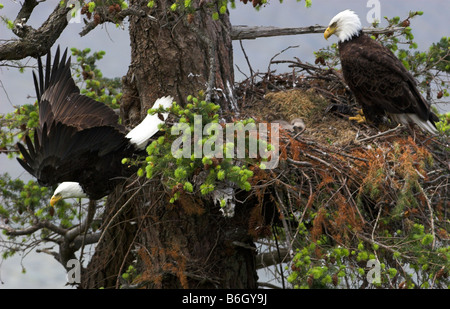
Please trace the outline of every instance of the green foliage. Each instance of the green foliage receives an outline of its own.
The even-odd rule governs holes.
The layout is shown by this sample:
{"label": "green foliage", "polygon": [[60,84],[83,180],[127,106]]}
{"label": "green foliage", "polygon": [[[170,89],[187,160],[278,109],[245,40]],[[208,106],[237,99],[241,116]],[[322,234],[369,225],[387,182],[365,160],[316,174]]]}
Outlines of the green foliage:
{"label": "green foliage", "polygon": [[6,25],[9,30],[12,30],[14,28],[14,24],[13,20],[10,19],[4,16],[0,16],[0,20]]}
{"label": "green foliage", "polygon": [[436,124],[439,131],[440,132],[448,136],[450,136],[450,112],[447,113],[439,115],[441,121]]}
{"label": "green foliage", "polygon": [[[248,167],[258,163],[256,159],[247,158],[239,159],[227,158],[224,154],[218,157],[201,155],[197,158],[194,154],[195,142],[203,147],[216,133],[214,126],[218,129],[222,129],[219,123],[218,105],[204,101],[200,98],[189,96],[187,106],[183,108],[175,102],[168,111],[179,118],[179,124],[174,124],[174,130],[182,126],[189,129],[192,134],[172,135],[170,131],[166,125],[162,125],[160,129],[165,134],[154,141],[147,147],[147,156],[144,161],[133,162],[129,159],[125,159],[121,162],[128,164],[138,164],[140,168],[137,175],[149,178],[157,176],[161,178],[162,182],[172,191],[172,197],[170,201],[174,202],[179,198],[181,193],[205,195],[214,191],[218,184],[223,182],[232,183],[242,190],[251,190],[250,180],[254,174]],[[191,143],[193,152],[186,157],[172,153],[172,146],[177,139],[183,139],[184,145]],[[202,119],[200,131],[204,133],[200,138],[195,135],[199,114]],[[235,125],[245,125],[254,123],[253,119],[246,119],[241,121],[237,121]],[[235,144],[229,141],[219,152],[225,152],[227,147],[234,149]],[[151,114],[166,111],[159,110],[148,110]],[[204,179],[200,182],[194,181],[195,177]],[[205,130],[205,126],[209,124],[209,130]],[[246,145],[249,145],[247,136]],[[182,152],[182,148],[176,150]]]}
{"label": "green foliage", "polygon": [[95,2],[89,2],[88,5],[88,11],[91,13],[93,13],[95,9],[96,5]]}
{"label": "green foliage", "polygon": [[[23,228],[35,224],[36,222],[45,220],[67,228],[73,225],[72,221],[76,218],[77,214],[75,210],[71,208],[71,205],[65,202],[59,203],[55,214],[53,208],[48,204],[53,191],[49,188],[39,186],[36,181],[31,180],[26,183],[20,179],[13,179],[6,173],[0,175],[0,186],[1,190],[0,199],[0,220],[11,227],[11,231],[17,228]],[[19,247],[15,246],[14,242],[26,246],[27,242],[37,237],[41,239],[46,239],[51,233],[49,229],[43,228],[36,231],[35,234],[15,234],[14,231],[11,235],[7,230],[3,230],[3,234],[10,240],[11,247],[6,247],[2,249],[4,258],[13,255]]]}
{"label": "green foliage", "polygon": [[[2,215],[16,223],[26,224],[30,218],[30,216],[35,216],[42,219],[50,219],[53,217],[50,210],[51,208],[48,203],[48,202],[53,192],[49,188],[39,186],[36,181],[31,180],[26,183],[19,179],[11,179],[8,174],[3,174],[0,179],[0,183],[2,187]],[[68,220],[71,215],[66,212],[67,203],[60,203],[64,211],[58,211],[55,219]]]}
{"label": "green foliage", "polygon": [[102,102],[114,109],[119,108],[122,95],[120,78],[114,78],[112,79],[103,77],[102,73],[98,68],[96,62],[102,59],[105,54],[104,50],[92,53],[90,47],[83,50],[71,47],[72,55],[76,57],[75,76],[81,81],[85,81],[85,87],[81,88],[81,93],[97,101]]}
{"label": "green foliage", "polygon": [[133,265],[129,265],[127,269],[122,275],[123,283],[127,284],[125,285],[130,285],[135,280],[138,275],[137,270]]}
{"label": "green foliage", "polygon": [[[202,7],[209,9],[211,12],[213,20],[219,20],[220,16],[226,13],[229,5],[232,9],[236,9],[236,5],[235,0],[216,0],[214,1],[206,2],[202,4]],[[196,8],[191,0],[176,0],[170,7],[171,12],[178,12],[186,14],[192,16],[199,9]],[[256,10],[259,10],[269,2],[268,0],[257,0],[249,1],[245,0],[241,2],[245,3],[243,4],[251,3]],[[148,8],[153,8],[155,5],[155,1],[152,0],[147,3]],[[309,8],[312,4],[312,0],[305,0],[305,6]],[[278,1],[281,3],[284,1],[280,0]],[[301,2],[301,0],[297,0],[297,2]]]}
{"label": "green foliage", "polygon": [[[329,236],[324,235],[315,242],[308,241],[310,234],[304,223],[300,223],[298,229],[299,233],[297,249],[291,264],[287,281],[295,288],[303,289],[314,288],[358,288],[367,284],[370,269],[365,265],[370,265],[370,261],[378,261],[380,282],[369,282],[374,287],[427,288],[432,286],[437,287],[445,287],[449,284],[445,270],[449,268],[450,246],[443,246],[436,249],[431,249],[431,245],[434,239],[433,235],[424,232],[424,225],[414,224],[411,234],[403,238],[391,236],[391,245],[382,247],[372,241],[371,246],[367,246],[364,242],[360,242],[356,247],[347,247],[335,244]],[[392,254],[391,248],[401,248],[402,252],[396,251]],[[401,266],[407,263],[411,269],[407,271]],[[402,246],[407,242],[409,246]]]}
{"label": "green foliage", "polygon": [[18,153],[14,145],[17,139],[22,140],[27,133],[31,138],[33,134],[33,128],[37,127],[39,118],[37,108],[37,104],[26,104],[16,108],[14,112],[5,114],[0,114],[0,126],[2,129],[0,132],[0,151],[6,152],[9,158],[11,158]]}
{"label": "green foliage", "polygon": [[[90,13],[96,12],[95,11],[95,9],[102,6],[106,6],[109,7],[109,6],[118,4],[121,8],[121,9],[125,9],[129,6],[128,5],[127,1],[121,0],[92,0],[88,1],[80,1],[82,5],[85,4]],[[64,5],[64,1],[61,1],[61,5]]]}

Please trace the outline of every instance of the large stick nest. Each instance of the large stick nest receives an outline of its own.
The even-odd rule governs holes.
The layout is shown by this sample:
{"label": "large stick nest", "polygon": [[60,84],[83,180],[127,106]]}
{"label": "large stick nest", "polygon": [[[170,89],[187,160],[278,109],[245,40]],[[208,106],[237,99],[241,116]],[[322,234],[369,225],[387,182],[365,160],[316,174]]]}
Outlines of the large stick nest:
{"label": "large stick nest", "polygon": [[[288,249],[295,249],[299,234],[297,228],[301,222],[307,227],[310,241],[316,241],[326,236],[337,244],[352,249],[361,241],[377,245],[392,253],[399,248],[393,247],[395,239],[384,236],[393,235],[399,230],[408,233],[416,223],[422,224],[434,237],[432,248],[448,241],[449,222],[448,209],[450,202],[449,182],[450,178],[449,149],[448,137],[433,137],[418,130],[389,124],[379,127],[350,121],[348,117],[355,114],[357,105],[339,73],[334,70],[325,70],[299,61],[292,64],[301,71],[278,75],[272,72],[252,76],[240,84],[238,90],[244,117],[252,117],[261,122],[278,122],[282,124],[280,143],[280,161],[277,168],[270,170],[255,170],[252,194],[256,201],[248,230],[257,238],[270,235],[269,226],[277,225],[284,228]],[[305,128],[293,128],[290,122],[302,120]],[[267,218],[267,213],[274,214],[268,209],[275,207],[278,215]]]}

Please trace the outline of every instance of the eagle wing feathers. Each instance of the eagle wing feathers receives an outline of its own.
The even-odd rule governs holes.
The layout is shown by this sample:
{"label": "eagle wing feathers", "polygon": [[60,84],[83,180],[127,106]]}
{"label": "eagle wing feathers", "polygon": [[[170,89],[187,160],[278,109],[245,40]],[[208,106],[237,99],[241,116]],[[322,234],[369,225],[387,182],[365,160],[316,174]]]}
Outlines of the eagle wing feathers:
{"label": "eagle wing feathers", "polygon": [[357,100],[369,113],[365,113],[367,117],[371,114],[377,115],[385,111],[389,113],[397,114],[402,113],[411,113],[416,114],[423,120],[427,120],[430,116],[430,109],[429,105],[423,98],[417,88],[416,82],[411,73],[407,70],[399,59],[387,48],[379,44],[368,36],[362,34],[358,37],[346,42],[339,44],[341,62],[345,79]]}
{"label": "eagle wing feathers", "polygon": [[52,66],[50,53],[47,54],[45,70],[39,57],[38,60],[38,73],[33,73],[34,83],[39,106],[39,127],[34,130],[34,144],[29,136],[25,137],[26,148],[21,143],[17,144],[24,159],[17,158],[24,169],[37,178],[40,184],[47,186],[66,181],[74,181],[82,183],[95,182],[101,179],[106,179],[110,176],[120,175],[122,158],[133,154],[133,146],[129,144],[129,139],[125,137],[125,129],[119,122],[117,114],[110,108],[104,104],[81,94],[70,73],[70,56],[67,60],[67,48],[60,58],[60,50],[58,46]]}

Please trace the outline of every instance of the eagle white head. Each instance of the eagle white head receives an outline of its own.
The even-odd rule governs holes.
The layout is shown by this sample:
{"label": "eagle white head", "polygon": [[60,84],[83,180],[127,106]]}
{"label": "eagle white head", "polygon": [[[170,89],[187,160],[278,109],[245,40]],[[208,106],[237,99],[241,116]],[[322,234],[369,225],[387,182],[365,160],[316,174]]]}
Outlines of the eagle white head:
{"label": "eagle white head", "polygon": [[53,207],[58,201],[62,199],[73,198],[86,198],[88,197],[78,182],[63,182],[56,188],[49,204]]}
{"label": "eagle white head", "polygon": [[331,19],[329,25],[324,34],[325,39],[327,39],[334,34],[338,37],[340,42],[344,42],[348,40],[358,33],[362,30],[361,22],[357,14],[350,10],[346,10],[339,13]]}

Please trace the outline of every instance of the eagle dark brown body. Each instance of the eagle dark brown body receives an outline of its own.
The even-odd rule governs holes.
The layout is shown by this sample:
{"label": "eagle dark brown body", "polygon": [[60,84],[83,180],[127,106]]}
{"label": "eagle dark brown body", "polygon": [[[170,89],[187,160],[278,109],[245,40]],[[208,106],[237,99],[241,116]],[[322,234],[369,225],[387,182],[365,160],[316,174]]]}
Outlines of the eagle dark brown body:
{"label": "eagle dark brown body", "polygon": [[434,122],[439,121],[438,117],[430,111],[430,106],[420,93],[415,80],[411,73],[407,70],[399,59],[388,49],[361,32],[359,34],[344,42],[339,42],[339,50],[343,74],[346,82],[355,96],[358,103],[362,106],[365,116],[370,120],[378,122],[385,113],[392,114],[416,114],[421,120]]}
{"label": "eagle dark brown body", "polygon": [[338,44],[343,75],[346,82],[353,93],[357,101],[362,107],[365,118],[377,123],[385,116],[397,123],[407,125],[416,125],[423,130],[434,134],[438,132],[434,123],[440,120],[430,109],[430,105],[423,97],[417,87],[417,83],[411,73],[405,68],[403,64],[390,50],[363,33],[361,22],[356,13],[350,10],[344,10],[332,18],[324,34],[326,40],[332,35],[336,35],[340,39]]}

